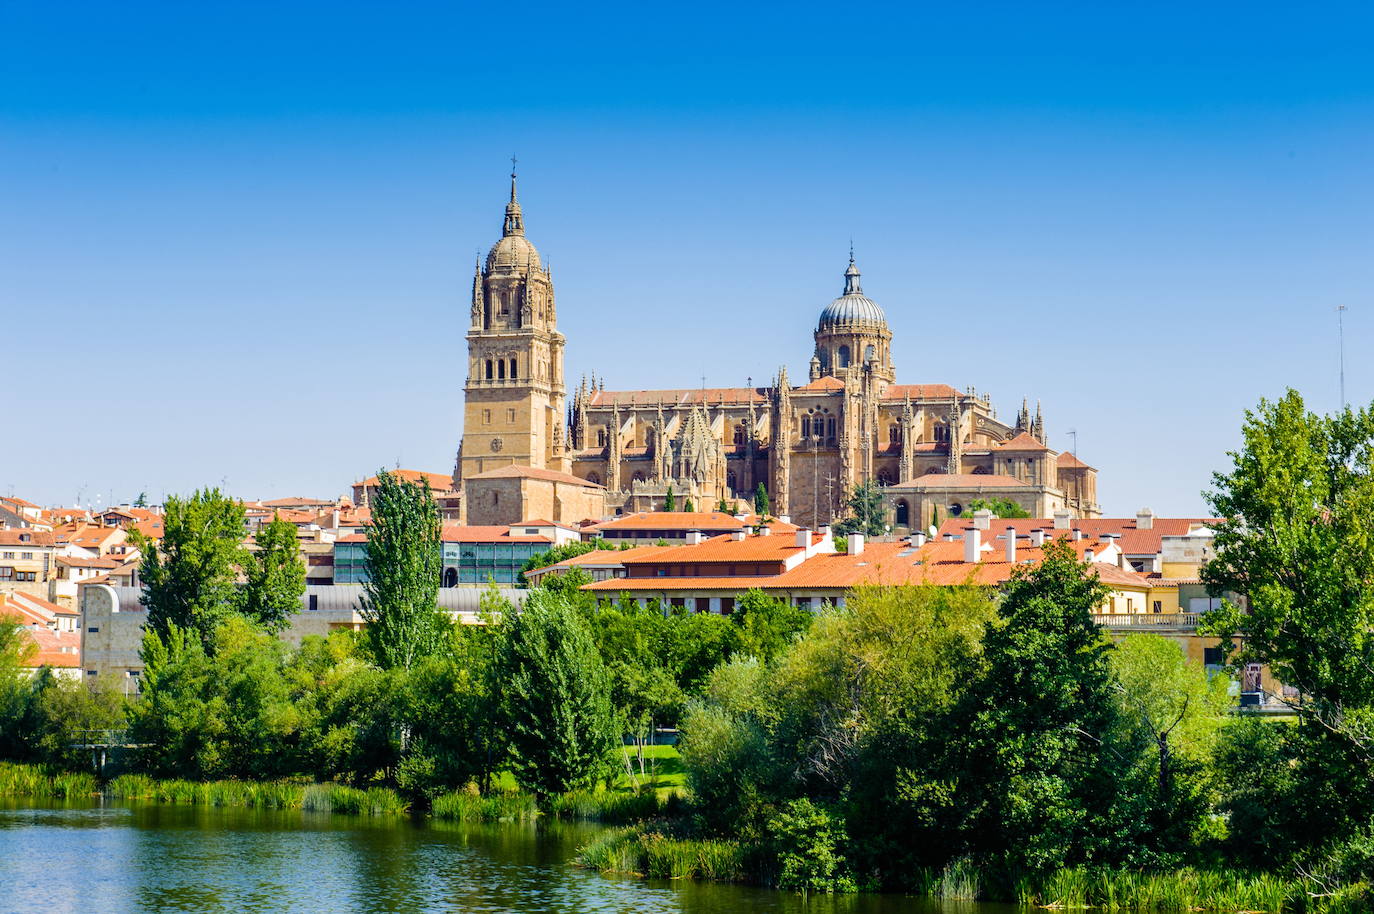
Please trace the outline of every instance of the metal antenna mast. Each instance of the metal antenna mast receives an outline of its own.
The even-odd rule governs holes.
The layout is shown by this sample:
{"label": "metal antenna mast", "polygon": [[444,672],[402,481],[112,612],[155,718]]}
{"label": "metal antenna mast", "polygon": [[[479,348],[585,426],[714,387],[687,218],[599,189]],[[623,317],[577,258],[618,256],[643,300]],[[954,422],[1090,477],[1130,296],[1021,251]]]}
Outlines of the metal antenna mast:
{"label": "metal antenna mast", "polygon": [[1340,409],[1344,410],[1347,405],[1345,389],[1344,354],[1343,325],[1343,316],[1347,309],[1343,304],[1335,308],[1338,315],[1339,364]]}
{"label": "metal antenna mast", "polygon": [[1077,445],[1077,438],[1078,434],[1076,428],[1067,430],[1066,434],[1068,434],[1073,440],[1071,451],[1076,457]]}

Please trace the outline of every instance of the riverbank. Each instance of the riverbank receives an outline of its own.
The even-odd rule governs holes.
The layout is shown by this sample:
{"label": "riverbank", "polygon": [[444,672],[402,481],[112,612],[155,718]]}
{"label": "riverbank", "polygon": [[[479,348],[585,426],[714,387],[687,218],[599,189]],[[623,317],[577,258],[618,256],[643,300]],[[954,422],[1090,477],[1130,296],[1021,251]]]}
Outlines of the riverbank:
{"label": "riverbank", "polygon": [[464,790],[440,795],[427,802],[412,803],[388,787],[357,788],[334,783],[223,780],[200,782],[176,779],[157,779],[141,774],[123,774],[103,784],[91,773],[62,771],[42,766],[0,762],[0,796],[39,799],[72,799],[101,797],[114,800],[134,800],[176,805],[301,810],[375,816],[425,813],[438,820],[471,823],[532,821],[542,816],[620,825],[672,813],[680,802],[676,788],[646,789],[636,793],[628,789],[577,791],[551,798],[542,811],[532,795],[511,789],[485,794]]}
{"label": "riverbank", "polygon": [[[1158,873],[1079,868],[1062,870],[1042,879],[1011,879],[983,870],[967,861],[958,861],[940,870],[923,870],[915,873],[909,893],[920,897],[947,902],[1000,902],[1053,910],[1086,909],[1108,912],[1224,912],[1228,914],[1352,913],[1360,908],[1349,906],[1340,893],[1330,895],[1312,880],[1230,870],[1185,869]],[[777,855],[765,847],[726,840],[707,840],[675,836],[651,826],[610,829],[579,849],[575,863],[608,875],[631,875],[652,879],[692,879],[771,886],[779,885]]]}

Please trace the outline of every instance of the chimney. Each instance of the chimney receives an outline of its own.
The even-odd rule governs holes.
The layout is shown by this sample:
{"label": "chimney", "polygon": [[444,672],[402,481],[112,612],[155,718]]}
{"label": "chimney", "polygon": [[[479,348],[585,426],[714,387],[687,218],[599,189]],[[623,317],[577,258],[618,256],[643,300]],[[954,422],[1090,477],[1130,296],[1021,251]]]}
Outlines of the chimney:
{"label": "chimney", "polygon": [[908,537],[908,543],[915,548],[922,548],[926,543],[926,534],[922,532],[918,532]]}
{"label": "chimney", "polygon": [[817,532],[824,538],[830,538],[832,534],[830,525],[826,524],[818,526]]}
{"label": "chimney", "polygon": [[966,531],[963,536],[964,548],[964,563],[975,563],[981,560],[981,539],[979,530],[975,528]]}
{"label": "chimney", "polygon": [[980,530],[989,530],[992,517],[992,512],[985,508],[974,511],[973,520],[974,528]]}
{"label": "chimney", "polygon": [[1030,532],[1030,545],[1033,547],[1042,547],[1045,540],[1045,531],[1041,529],[1035,529]]}
{"label": "chimney", "polygon": [[1090,548],[1085,550],[1084,555],[1084,560],[1089,563],[1093,563],[1095,560],[1095,553],[1093,549]]}
{"label": "chimney", "polygon": [[1005,534],[1005,549],[1006,561],[1010,564],[1015,564],[1017,560],[1017,535],[1015,527],[1007,526]]}
{"label": "chimney", "polygon": [[1055,529],[1066,530],[1070,528],[1070,513],[1066,510],[1061,509],[1054,512],[1053,516],[1054,526]]}
{"label": "chimney", "polygon": [[802,548],[808,548],[811,543],[811,530],[804,528],[797,530],[795,534],[795,546]]}
{"label": "chimney", "polygon": [[331,513],[331,527],[334,529],[338,529],[340,522],[340,512],[336,507]]}
{"label": "chimney", "polygon": [[1080,529],[1073,529],[1073,541],[1081,541],[1084,537],[1083,531]]}
{"label": "chimney", "polygon": [[736,530],[731,532],[731,539],[734,541],[743,541],[746,537],[745,530]]}
{"label": "chimney", "polygon": [[865,536],[861,533],[853,533],[848,536],[848,554],[858,556],[863,554],[865,546]]}
{"label": "chimney", "polygon": [[699,545],[702,541],[702,533],[698,530],[691,530],[686,532],[685,541],[686,545]]}
{"label": "chimney", "polygon": [[765,524],[760,527],[759,532],[759,536],[768,536],[772,535],[772,531],[771,527]]}
{"label": "chimney", "polygon": [[785,524],[789,524],[791,523],[789,514],[781,514],[783,515],[778,515],[776,519],[780,522]]}
{"label": "chimney", "polygon": [[1140,530],[1148,530],[1153,528],[1154,514],[1150,508],[1146,507],[1138,511],[1136,517],[1136,528]]}

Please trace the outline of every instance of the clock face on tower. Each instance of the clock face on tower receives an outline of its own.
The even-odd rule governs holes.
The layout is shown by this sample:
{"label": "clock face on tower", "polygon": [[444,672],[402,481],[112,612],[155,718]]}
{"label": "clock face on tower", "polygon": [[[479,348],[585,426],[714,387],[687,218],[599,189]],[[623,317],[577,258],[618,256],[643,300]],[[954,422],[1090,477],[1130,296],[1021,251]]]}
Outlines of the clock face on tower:
{"label": "clock face on tower", "polygon": [[503,440],[497,436],[490,441],[490,447],[493,452],[498,452],[502,450],[503,446]]}

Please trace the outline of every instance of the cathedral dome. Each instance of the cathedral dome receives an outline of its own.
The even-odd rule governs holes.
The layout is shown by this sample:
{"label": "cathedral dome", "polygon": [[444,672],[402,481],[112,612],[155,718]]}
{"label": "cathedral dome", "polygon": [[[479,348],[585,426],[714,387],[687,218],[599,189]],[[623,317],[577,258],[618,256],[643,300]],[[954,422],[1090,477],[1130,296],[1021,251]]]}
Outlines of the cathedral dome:
{"label": "cathedral dome", "polygon": [[532,270],[540,269],[540,257],[534,245],[522,234],[509,234],[501,238],[491,248],[486,260],[486,270],[524,270],[527,266]]}
{"label": "cathedral dome", "polygon": [[885,314],[877,304],[863,294],[859,281],[860,274],[851,255],[850,263],[845,273],[845,286],[843,294],[834,300],[821,312],[818,326],[822,329],[832,325],[851,324],[875,325],[886,327]]}

